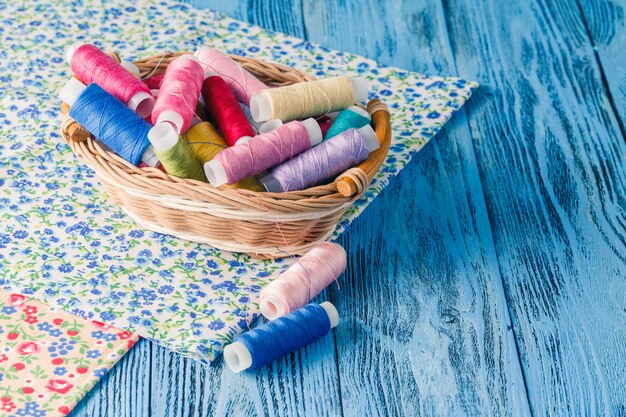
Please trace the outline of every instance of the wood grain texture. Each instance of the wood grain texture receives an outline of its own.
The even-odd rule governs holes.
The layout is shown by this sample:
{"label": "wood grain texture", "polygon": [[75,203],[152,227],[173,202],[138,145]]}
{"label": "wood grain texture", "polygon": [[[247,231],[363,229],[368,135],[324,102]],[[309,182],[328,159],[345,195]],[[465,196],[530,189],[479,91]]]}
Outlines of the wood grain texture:
{"label": "wood grain texture", "polygon": [[611,1],[603,0],[579,0],[578,4],[582,13],[586,31],[591,40],[607,86],[607,93],[614,110],[621,122],[622,134],[625,134],[626,118],[626,52],[626,6],[626,2],[622,0]]}
{"label": "wood grain texture", "polygon": [[72,411],[71,416],[146,416],[151,415],[150,399],[151,391],[145,388],[150,386],[151,373],[150,368],[152,344],[146,340],[140,340],[102,379],[79,403]]}
{"label": "wood grain texture", "polygon": [[469,103],[470,124],[501,272],[519,346],[533,414],[557,416],[584,415],[622,415],[626,412],[624,391],[626,346],[626,260],[625,239],[626,177],[624,169],[626,146],[604,88],[599,70],[577,6],[574,2],[529,1],[503,6],[497,1],[450,0],[445,2],[449,34],[459,71],[489,87],[489,95],[478,96]]}

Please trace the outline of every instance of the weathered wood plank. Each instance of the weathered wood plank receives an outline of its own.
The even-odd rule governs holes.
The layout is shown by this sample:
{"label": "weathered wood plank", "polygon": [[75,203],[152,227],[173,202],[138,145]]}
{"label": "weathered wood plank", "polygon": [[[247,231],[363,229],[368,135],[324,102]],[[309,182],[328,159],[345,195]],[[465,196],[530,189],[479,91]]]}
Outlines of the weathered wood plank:
{"label": "weathered wood plank", "polygon": [[592,0],[588,1],[577,1],[584,18],[585,28],[592,41],[601,66],[601,69],[606,80],[609,98],[612,102],[615,113],[620,118],[622,134],[624,134],[626,123],[626,26],[625,14],[626,3],[622,1]]}
{"label": "weathered wood plank", "polygon": [[210,366],[204,366],[195,361],[156,346],[152,356],[152,379],[150,389],[152,393],[152,416],[204,416],[208,415],[227,416],[296,416],[300,415],[333,416],[340,416],[336,361],[333,336],[330,336],[314,344],[257,372],[232,373],[220,362]]}
{"label": "weathered wood plank", "polygon": [[[364,214],[347,237],[349,244],[364,247],[350,258],[350,285],[359,290],[344,293],[338,298],[339,306],[345,304],[355,317],[348,330],[338,330],[338,348],[345,415],[530,415],[524,385],[497,263],[474,153],[465,116],[462,110],[456,121],[424,149],[377,201]],[[422,73],[456,74],[441,3],[425,1],[355,1],[324,3],[306,0],[304,7],[309,36],[323,44],[369,56],[381,62],[405,67]],[[357,22],[368,31],[356,31],[344,21]],[[382,260],[370,266],[372,252]],[[362,315],[362,304],[371,305]],[[390,383],[389,389],[379,387]]]}
{"label": "weathered wood plank", "polygon": [[152,393],[149,389],[151,376],[150,367],[152,344],[146,340],[140,340],[107,374],[71,412],[71,417],[114,416],[151,416],[150,399]]}
{"label": "weathered wood plank", "polygon": [[306,28],[303,24],[303,15],[300,1],[288,0],[274,0],[270,1],[256,0],[192,0],[187,2],[198,8],[207,8],[225,13],[234,18],[254,24],[258,25],[268,30],[281,32],[301,38],[307,38]]}
{"label": "weathered wood plank", "polygon": [[585,38],[574,2],[527,1],[503,5],[497,1],[450,0],[445,2],[449,33],[459,71],[469,77],[477,79],[489,88],[489,95],[478,96],[469,103],[470,125],[491,223],[496,249],[523,364],[532,409],[535,415],[624,415],[626,409],[624,392],[626,345],[625,297],[626,291],[625,211],[626,207],[625,143],[606,95],[590,43]]}

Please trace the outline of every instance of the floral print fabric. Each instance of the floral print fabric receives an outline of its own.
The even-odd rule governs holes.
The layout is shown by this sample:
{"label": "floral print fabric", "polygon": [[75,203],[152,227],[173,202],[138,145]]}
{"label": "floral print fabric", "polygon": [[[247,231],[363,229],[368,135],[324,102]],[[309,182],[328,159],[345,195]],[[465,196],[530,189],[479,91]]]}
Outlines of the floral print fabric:
{"label": "floral print fabric", "polygon": [[371,96],[383,99],[391,109],[394,138],[388,158],[363,198],[351,208],[339,224],[335,237],[348,225],[468,98],[477,84],[457,78],[430,77],[380,65],[363,57],[332,50],[282,34],[271,33],[213,12],[196,10],[187,5],[166,1],[79,1],[0,2],[0,224],[0,287],[56,304],[70,312],[140,334],[179,352],[208,362],[221,352],[223,345],[243,329],[258,312],[258,293],[274,274],[289,265],[290,260],[262,262],[241,254],[230,253],[142,229],[106,196],[93,172],[76,159],[59,134],[60,117],[58,91],[70,76],[69,66],[64,62],[64,50],[75,40],[95,43],[105,49],[117,51],[125,61],[170,50],[194,50],[201,44],[210,44],[229,52],[292,65],[315,76],[362,75],[368,78]]}
{"label": "floral print fabric", "polygon": [[74,406],[139,339],[127,331],[123,331],[96,321],[89,321],[61,311],[55,311],[42,302],[21,295],[0,290],[0,415],[9,417],[18,416],[31,416],[35,417],[67,415]]}

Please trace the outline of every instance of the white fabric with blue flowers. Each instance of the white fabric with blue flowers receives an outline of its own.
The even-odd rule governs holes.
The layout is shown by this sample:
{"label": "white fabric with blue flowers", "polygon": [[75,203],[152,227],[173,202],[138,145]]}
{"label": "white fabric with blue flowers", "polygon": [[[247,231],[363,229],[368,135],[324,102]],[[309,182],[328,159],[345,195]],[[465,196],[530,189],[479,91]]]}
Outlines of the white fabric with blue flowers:
{"label": "white fabric with blue flowers", "polygon": [[388,159],[363,198],[348,211],[334,236],[341,232],[391,179],[468,98],[477,84],[456,78],[431,78],[394,68],[380,66],[370,60],[347,53],[330,50],[311,43],[242,23],[217,13],[196,10],[187,5],[168,1],[58,1],[50,2],[0,2],[0,243],[0,286],[57,305],[70,312],[134,332],[181,353],[210,362],[233,336],[244,330],[258,311],[258,292],[288,261],[260,262],[240,254],[226,252],[142,229],[107,198],[93,172],[77,160],[59,135],[60,103],[56,93],[71,74],[63,59],[64,51],[71,42],[81,39],[118,52],[126,61],[168,50],[193,50],[203,42],[230,52],[294,66],[315,76],[364,74],[369,80],[371,97],[380,97],[391,107],[394,138]]}

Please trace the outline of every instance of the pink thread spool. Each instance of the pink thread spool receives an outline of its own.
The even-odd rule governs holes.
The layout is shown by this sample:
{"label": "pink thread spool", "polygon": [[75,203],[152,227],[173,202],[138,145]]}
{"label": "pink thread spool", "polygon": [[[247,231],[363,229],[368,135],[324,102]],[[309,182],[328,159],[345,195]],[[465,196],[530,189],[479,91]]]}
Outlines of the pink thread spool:
{"label": "pink thread spool", "polygon": [[152,112],[152,120],[155,124],[167,122],[171,124],[179,135],[187,131],[191,124],[199,97],[204,79],[204,71],[194,56],[190,55],[183,55],[169,63],[160,87],[155,106]]}
{"label": "pink thread spool", "polygon": [[155,102],[148,87],[144,84],[132,73],[94,45],[79,43],[74,43],[66,50],[66,59],[75,75],[86,85],[95,83],[128,106],[142,117],[148,116],[152,110]]}
{"label": "pink thread spool", "polygon": [[195,53],[195,55],[206,72],[213,72],[223,77],[239,102],[249,105],[251,97],[259,94],[264,89],[268,88],[266,85],[251,74],[224,53],[214,48],[206,46],[201,46]]}
{"label": "pink thread spool", "polygon": [[255,136],[247,142],[225,149],[217,154],[213,159],[206,162],[204,166],[205,174],[210,183],[215,187],[225,184],[232,184],[245,178],[258,174],[267,169],[291,158],[311,147],[321,143],[322,137],[320,127],[314,119],[310,118],[301,122],[297,121],[289,122],[270,132]]}
{"label": "pink thread spool", "polygon": [[345,271],[347,263],[345,250],[339,244],[328,242],[323,242],[317,245],[262,290],[260,296],[260,311],[268,320],[273,320],[290,312],[302,307],[340,276]]}

